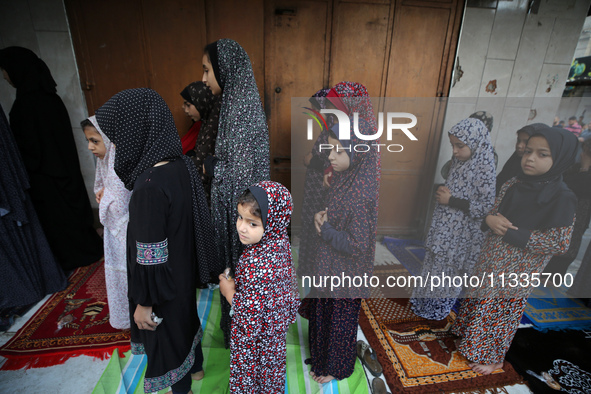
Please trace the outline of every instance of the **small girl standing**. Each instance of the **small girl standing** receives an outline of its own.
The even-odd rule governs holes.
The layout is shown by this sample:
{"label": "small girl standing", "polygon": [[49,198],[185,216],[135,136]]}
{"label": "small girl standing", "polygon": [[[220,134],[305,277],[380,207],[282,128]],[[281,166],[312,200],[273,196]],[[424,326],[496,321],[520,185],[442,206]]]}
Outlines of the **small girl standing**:
{"label": "small girl standing", "polygon": [[501,189],[493,208],[486,218],[483,226],[490,230],[486,237],[474,275],[479,276],[492,274],[496,279],[494,289],[489,281],[473,292],[470,299],[464,299],[451,332],[462,338],[458,349],[469,361],[473,371],[486,375],[503,366],[504,359],[517,329],[529,295],[534,287],[515,286],[502,288],[499,284],[501,273],[507,279],[511,273],[533,279],[532,274],[540,274],[552,256],[565,253],[569,247],[577,202],[575,195],[562,180],[562,173],[573,164],[577,149],[577,139],[571,132],[539,124],[532,124],[532,134],[527,143],[521,163],[523,173],[507,181]]}
{"label": "small girl standing", "polygon": [[[333,147],[328,157],[334,172],[332,178],[325,209],[316,213],[314,219],[318,239],[314,259],[316,275],[342,275],[355,276],[372,275],[375,257],[380,167],[379,152],[375,149],[357,152],[353,147],[362,141],[353,132],[353,113],[359,113],[359,131],[365,135],[375,135],[377,129],[371,101],[365,87],[359,83],[340,82],[327,95],[329,102],[349,116],[351,128],[351,139],[338,140],[334,132],[336,125],[329,134],[328,143]],[[366,294],[363,289],[344,287],[332,292],[315,292],[303,301],[300,314],[309,320],[309,344],[311,357],[305,362],[311,366],[310,374],[316,382],[323,384],[335,379],[345,379],[353,373],[355,364],[357,335],[361,298],[365,298]]]}
{"label": "small girl standing", "polygon": [[115,147],[105,134],[101,131],[94,115],[81,123],[82,128],[88,142],[88,149],[97,157],[94,190],[99,208],[99,219],[104,228],[105,276],[109,309],[109,321],[112,327],[119,329],[128,329],[130,325],[127,275],[126,244],[126,235],[129,218],[128,207],[132,192],[128,191],[115,172],[114,168],[115,156]]}
{"label": "small girl standing", "polygon": [[[422,272],[422,278],[446,275],[451,276],[461,275],[465,272],[470,273],[476,262],[485,236],[480,229],[481,221],[493,206],[495,193],[495,173],[494,156],[488,129],[482,121],[472,118],[468,118],[455,125],[449,132],[449,137],[453,150],[453,157],[451,167],[445,185],[438,188],[436,194],[437,201],[426,243],[426,252]],[[417,287],[413,292],[411,307],[414,313],[426,319],[439,320],[443,319],[449,314],[462,287],[441,286],[432,290],[428,287]]]}
{"label": "small girl standing", "polygon": [[236,225],[240,240],[245,247],[236,267],[235,281],[224,274],[220,275],[220,290],[232,307],[230,393],[283,393],[285,389],[286,361],[286,335],[290,324],[294,323],[300,303],[298,295],[287,228],[290,221],[292,210],[292,198],[287,188],[276,182],[264,181],[252,186],[239,197],[237,207],[238,213]]}

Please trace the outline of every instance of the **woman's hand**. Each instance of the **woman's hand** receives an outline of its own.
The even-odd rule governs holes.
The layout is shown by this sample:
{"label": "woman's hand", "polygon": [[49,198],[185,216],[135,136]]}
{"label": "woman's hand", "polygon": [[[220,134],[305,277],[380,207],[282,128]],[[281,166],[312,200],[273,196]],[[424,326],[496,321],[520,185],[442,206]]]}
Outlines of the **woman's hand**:
{"label": "woman's hand", "polygon": [[508,229],[512,229],[516,230],[519,229],[515,226],[513,226],[511,222],[501,214],[497,213],[496,215],[488,215],[485,220],[488,226],[496,235],[503,236],[505,235]]}
{"label": "woman's hand", "polygon": [[100,204],[100,202],[104,194],[104,192],[105,188],[103,187],[100,191],[95,194],[96,200],[96,202]]}
{"label": "woman's hand", "polygon": [[152,331],[156,330],[157,323],[153,322],[151,318],[152,308],[151,306],[142,306],[138,304],[134,313],[134,320],[136,324],[140,330],[148,330]]}
{"label": "woman's hand", "polygon": [[448,187],[444,186],[439,186],[437,190],[435,195],[436,199],[437,202],[442,205],[447,205],[449,204],[449,200],[451,196],[451,193]]}
{"label": "woman's hand", "polygon": [[324,223],[328,221],[327,213],[328,209],[327,207],[324,211],[320,211],[314,215],[314,220],[315,227],[319,236],[321,233],[321,228]]}
{"label": "woman's hand", "polygon": [[223,273],[218,276],[220,282],[219,284],[221,293],[226,299],[231,306],[232,304],[232,300],[235,293],[236,293],[235,288],[235,283],[234,279],[230,278],[228,279],[224,273]]}

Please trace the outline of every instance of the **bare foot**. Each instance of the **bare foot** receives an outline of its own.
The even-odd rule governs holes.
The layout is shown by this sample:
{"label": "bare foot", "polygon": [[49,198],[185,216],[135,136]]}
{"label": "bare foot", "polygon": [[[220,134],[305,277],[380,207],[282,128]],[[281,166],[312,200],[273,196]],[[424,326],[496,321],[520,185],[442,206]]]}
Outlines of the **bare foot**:
{"label": "bare foot", "polygon": [[192,381],[193,380],[198,381],[203,379],[204,375],[204,371],[202,370],[191,374]]}
{"label": "bare foot", "polygon": [[318,383],[323,384],[327,383],[334,379],[335,378],[331,375],[326,375],[328,376],[324,376],[316,377],[315,379]]}
{"label": "bare foot", "polygon": [[461,343],[462,339],[463,338],[458,338],[454,340],[454,343],[457,351],[458,350],[459,352],[459,347]]}
{"label": "bare foot", "polygon": [[497,370],[502,368],[504,363],[489,364],[487,365],[475,363],[468,363],[469,366],[473,371],[483,375],[488,375]]}

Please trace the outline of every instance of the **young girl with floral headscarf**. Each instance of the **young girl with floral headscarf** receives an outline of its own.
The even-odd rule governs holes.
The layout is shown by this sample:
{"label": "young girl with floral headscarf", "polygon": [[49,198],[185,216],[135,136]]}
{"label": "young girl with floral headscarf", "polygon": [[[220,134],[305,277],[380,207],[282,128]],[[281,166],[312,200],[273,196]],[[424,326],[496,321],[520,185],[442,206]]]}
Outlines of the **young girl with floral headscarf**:
{"label": "young girl with floral headscarf", "polygon": [[[359,113],[359,131],[366,135],[374,135],[377,129],[370,98],[364,86],[354,82],[340,82],[326,96],[334,106],[346,112],[351,124],[351,140],[339,140],[334,130],[328,138],[328,143],[333,146],[329,159],[334,171],[328,193],[326,208],[316,213],[314,219],[318,236],[318,243],[314,259],[315,275],[355,276],[372,275],[375,257],[380,169],[379,153],[374,147],[368,151],[356,150],[352,147],[362,142],[353,132],[354,113]],[[331,293],[313,292],[303,303],[300,313],[309,320],[309,342],[311,358],[305,362],[311,365],[310,373],[315,381],[322,384],[334,379],[345,379],[353,373],[356,356],[357,327],[362,298],[367,297],[367,293],[350,288],[341,288]]]}
{"label": "young girl with floral headscarf", "polygon": [[300,303],[298,295],[287,228],[289,224],[293,207],[291,196],[286,187],[276,182],[264,181],[251,186],[239,198],[237,208],[238,213],[236,227],[244,249],[236,267],[235,281],[226,274],[220,275],[220,290],[232,307],[231,356],[230,393],[283,393],[285,389],[286,361],[286,336],[289,325],[295,321]]}
{"label": "young girl with floral headscarf", "polygon": [[101,130],[94,115],[89,118],[81,123],[82,128],[88,142],[88,148],[97,158],[95,176],[94,190],[99,208],[99,219],[104,228],[105,279],[109,309],[109,322],[115,329],[129,329],[130,325],[127,278],[126,243],[126,236],[129,217],[128,205],[132,193],[127,190],[115,172],[114,168],[115,156],[115,146]]}
{"label": "young girl with floral headscarf", "polygon": [[[453,152],[452,164],[445,185],[438,188],[436,195],[437,204],[435,208],[426,242],[426,252],[422,272],[423,278],[448,276],[452,277],[461,276],[465,273],[470,273],[478,258],[480,247],[484,240],[484,235],[480,229],[482,219],[490,210],[494,202],[495,190],[495,167],[493,150],[488,129],[482,121],[474,118],[466,118],[453,127],[448,133]],[[462,288],[443,284],[433,289],[427,286],[414,288],[411,308],[415,314],[427,319],[442,320],[449,314]]]}

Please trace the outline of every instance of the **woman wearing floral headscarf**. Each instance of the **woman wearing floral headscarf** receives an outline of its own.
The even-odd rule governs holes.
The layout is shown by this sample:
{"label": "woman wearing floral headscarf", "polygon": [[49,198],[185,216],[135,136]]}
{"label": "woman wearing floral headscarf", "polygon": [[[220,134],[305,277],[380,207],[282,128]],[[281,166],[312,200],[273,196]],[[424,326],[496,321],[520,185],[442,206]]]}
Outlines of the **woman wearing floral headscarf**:
{"label": "woman wearing floral headscarf", "polygon": [[197,169],[189,157],[182,155],[181,143],[171,113],[163,99],[154,90],[142,88],[122,91],[111,98],[96,113],[96,119],[103,132],[116,146],[114,169],[126,188],[133,191],[129,205],[129,223],[127,233],[127,254],[128,292],[131,320],[131,342],[133,354],[146,354],[148,362],[144,380],[144,391],[153,392],[172,386],[173,393],[189,393],[192,377],[197,380],[203,377],[201,343],[202,331],[196,309],[196,284],[201,283],[214,283],[224,268],[218,266],[210,215]]}
{"label": "woman wearing floral headscarf", "polygon": [[[355,276],[372,275],[375,256],[375,251],[380,173],[379,168],[379,154],[375,148],[365,152],[347,149],[362,141],[353,134],[353,113],[359,113],[359,129],[362,134],[373,135],[377,129],[370,99],[364,85],[352,82],[340,82],[326,95],[334,106],[345,111],[351,120],[351,140],[340,140],[333,130],[328,137],[328,143],[333,145],[329,158],[334,172],[328,194],[326,209],[316,213],[314,219],[319,239],[314,261],[318,274]],[[311,358],[305,362],[312,366],[310,373],[315,381],[322,384],[334,379],[345,379],[353,373],[355,363],[357,330],[361,301],[367,294],[357,289],[343,288],[328,294],[312,294],[317,298],[306,298],[299,312],[309,320],[309,342]]]}
{"label": "woman wearing floral headscarf", "polygon": [[[236,209],[238,198],[245,189],[257,182],[270,179],[269,168],[269,138],[266,120],[249,57],[242,47],[235,41],[228,39],[221,39],[206,46],[203,58],[203,80],[215,95],[222,95],[219,126],[214,155],[206,158],[204,167],[207,174],[212,176],[211,206],[216,238],[221,262],[233,270],[240,256],[242,248],[235,226],[236,220]],[[230,333],[230,305],[222,298],[222,313],[221,326],[224,332],[226,347],[229,347]]]}

